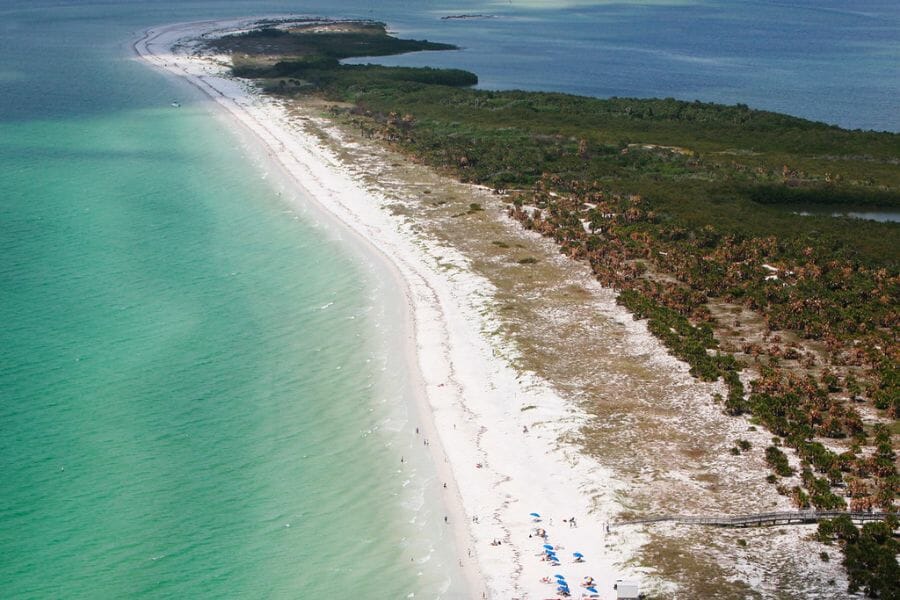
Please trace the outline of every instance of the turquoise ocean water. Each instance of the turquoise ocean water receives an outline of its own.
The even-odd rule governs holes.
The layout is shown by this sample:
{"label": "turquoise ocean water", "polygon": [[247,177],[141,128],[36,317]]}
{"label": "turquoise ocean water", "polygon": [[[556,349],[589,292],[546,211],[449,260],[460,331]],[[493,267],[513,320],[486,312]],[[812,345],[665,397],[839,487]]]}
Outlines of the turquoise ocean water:
{"label": "turquoise ocean water", "polygon": [[294,210],[272,174],[264,173],[246,141],[229,133],[200,97],[130,58],[126,46],[136,25],[165,21],[166,15],[144,15],[92,5],[70,5],[48,11],[12,11],[5,15],[4,45],[17,55],[9,79],[16,101],[4,93],[0,142],[0,474],[0,598],[251,597],[309,598],[345,594],[384,598],[433,597],[460,589],[447,562],[454,562],[427,463],[411,452],[410,411],[396,340],[385,327],[397,321],[395,295],[379,267],[311,213]]}
{"label": "turquoise ocean water", "polygon": [[[896,8],[876,1],[852,14],[821,10],[793,39],[807,40],[810,54],[762,43],[745,61],[785,75],[772,81],[777,93],[758,89],[751,66],[724,69],[706,54],[752,14],[755,31],[782,40],[785,14],[801,23],[810,6],[749,4],[688,3],[677,13],[671,3],[630,5],[572,1],[552,10],[521,2],[224,2],[0,1],[0,417],[0,598],[247,597],[313,598],[337,594],[370,598],[461,597],[454,552],[443,526],[437,482],[414,437],[405,366],[399,356],[397,295],[383,269],[344,234],[288,200],[294,194],[261,167],[251,143],[229,132],[200,96],[131,59],[128,43],[145,26],[176,21],[290,11],[383,19],[409,35],[462,44],[463,52],[402,60],[449,61],[474,70],[498,87],[543,87],[603,95],[673,95],[763,105],[774,97],[787,112],[852,126],[896,129],[897,71],[883,68],[897,57]],[[847,56],[818,53],[821,37],[856,30],[859,43],[849,44]],[[439,20],[444,13],[496,12],[501,18],[468,23]],[[544,62],[524,33],[535,35],[562,63]],[[720,21],[724,29],[706,34],[684,15]],[[630,38],[601,51],[595,45],[613,34]],[[685,75],[671,80],[659,75],[676,63]],[[744,37],[724,53],[749,53]],[[809,66],[834,72],[831,79],[809,74]],[[615,66],[595,75],[600,55]],[[860,81],[840,87],[854,68]]]}

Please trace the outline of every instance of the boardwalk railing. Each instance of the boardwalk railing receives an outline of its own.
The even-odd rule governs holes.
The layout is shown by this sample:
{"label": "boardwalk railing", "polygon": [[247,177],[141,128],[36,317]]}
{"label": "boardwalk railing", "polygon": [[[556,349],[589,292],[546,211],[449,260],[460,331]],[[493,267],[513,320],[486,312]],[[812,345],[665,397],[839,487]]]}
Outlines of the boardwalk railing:
{"label": "boardwalk railing", "polygon": [[733,516],[684,516],[680,515],[660,516],[610,523],[610,528],[666,522],[685,524],[727,527],[772,526],[778,525],[814,523],[824,519],[829,519],[841,516],[848,516],[851,520],[860,522],[884,520],[893,513],[879,512],[814,511],[792,511],[788,512],[775,512]]}

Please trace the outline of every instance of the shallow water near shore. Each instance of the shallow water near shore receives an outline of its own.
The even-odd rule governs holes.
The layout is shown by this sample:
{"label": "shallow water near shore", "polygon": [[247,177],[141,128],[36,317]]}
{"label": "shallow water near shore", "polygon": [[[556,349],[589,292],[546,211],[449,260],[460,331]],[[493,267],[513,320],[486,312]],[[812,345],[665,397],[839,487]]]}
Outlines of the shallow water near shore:
{"label": "shallow water near shore", "polygon": [[[362,597],[460,597],[454,558],[447,547],[433,473],[411,430],[404,366],[397,358],[397,296],[381,269],[310,214],[295,212],[273,174],[264,173],[242,139],[230,134],[193,93],[132,60],[127,46],[137,30],[158,23],[297,10],[287,2],[96,3],[64,6],[1,0],[0,45],[8,58],[0,71],[0,318],[0,541],[0,597],[309,597],[356,593]],[[445,28],[437,18],[460,4],[433,5],[430,12],[411,16],[408,2],[349,2],[344,6],[306,4],[303,11],[384,19],[417,36],[467,45],[482,34],[461,23]],[[520,12],[505,21],[526,28],[527,18],[567,20],[572,15]],[[876,127],[894,127],[876,110],[862,115]],[[465,64],[492,77],[488,62]]]}
{"label": "shallow water near shore", "polygon": [[94,57],[78,59],[68,48],[36,45],[35,78],[52,78],[64,99],[36,92],[47,82],[30,82],[36,93],[29,104],[11,103],[0,112],[0,249],[3,253],[0,349],[0,554],[0,594],[4,597],[318,597],[375,590],[384,597],[437,597],[459,591],[428,461],[413,452],[405,365],[398,359],[399,299],[380,267],[307,211],[295,211],[275,173],[266,173],[246,140],[230,133],[200,97],[130,58],[126,51],[129,30],[119,24],[93,48],[92,39],[105,19],[85,8],[86,28],[64,20],[46,27],[58,36],[64,31]]}

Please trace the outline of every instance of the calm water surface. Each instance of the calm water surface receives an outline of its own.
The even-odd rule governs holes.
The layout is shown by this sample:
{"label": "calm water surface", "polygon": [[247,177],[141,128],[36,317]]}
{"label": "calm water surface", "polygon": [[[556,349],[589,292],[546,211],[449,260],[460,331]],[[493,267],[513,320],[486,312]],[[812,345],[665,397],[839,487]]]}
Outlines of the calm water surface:
{"label": "calm water surface", "polygon": [[803,216],[818,216],[847,217],[882,222],[891,222],[896,223],[900,222],[900,212],[885,209],[875,210],[867,208],[851,208],[840,211],[836,211],[832,208],[819,206],[815,207],[804,206],[802,207],[783,207],[786,209]]}
{"label": "calm water surface", "polygon": [[458,597],[453,548],[447,539],[432,469],[412,452],[407,389],[396,336],[396,295],[379,267],[306,211],[293,211],[274,174],[265,173],[251,146],[228,132],[202,99],[130,58],[126,44],[138,25],[198,15],[172,6],[172,14],[142,13],[125,5],[68,4],[51,10],[6,8],[2,22],[4,51],[12,55],[0,100],[0,374],[0,598],[245,597],[311,598],[358,593],[363,597]]}

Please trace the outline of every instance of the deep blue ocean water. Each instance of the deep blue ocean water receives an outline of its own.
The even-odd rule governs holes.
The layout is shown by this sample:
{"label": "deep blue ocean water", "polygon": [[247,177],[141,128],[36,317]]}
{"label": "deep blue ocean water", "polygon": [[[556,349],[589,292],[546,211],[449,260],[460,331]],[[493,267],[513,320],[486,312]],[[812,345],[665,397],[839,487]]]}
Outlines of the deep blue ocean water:
{"label": "deep blue ocean water", "polygon": [[[743,103],[755,108],[777,111],[848,128],[900,131],[900,2],[879,0],[848,3],[840,0],[809,0],[778,2],[733,0],[609,2],[601,1],[526,2],[513,0],[476,7],[475,13],[490,14],[497,18],[470,20],[422,20],[418,13],[389,21],[402,34],[455,43],[463,48],[461,52],[434,52],[376,59],[378,63],[414,66],[442,66],[464,68],[479,74],[481,88],[556,91],[603,97],[670,97],[732,104]],[[465,14],[473,11],[455,7],[432,11],[434,15]]]}
{"label": "deep blue ocean water", "polygon": [[[398,357],[398,298],[383,270],[336,230],[285,200],[293,194],[263,173],[250,143],[228,132],[203,99],[132,59],[129,42],[144,27],[176,21],[287,12],[381,19],[405,35],[461,44],[463,51],[392,58],[405,64],[451,65],[474,70],[486,87],[548,89],[599,95],[668,96],[746,104],[853,127],[898,130],[898,10],[894,2],[860,2],[845,11],[838,2],[769,3],[749,2],[610,3],[600,2],[183,2],[0,0],[0,454],[0,598],[223,597],[313,597],[340,593],[372,598],[459,596],[453,547],[445,538],[434,477],[426,460],[415,458],[405,367]],[[497,15],[487,20],[445,21],[439,16],[466,12]]]}

